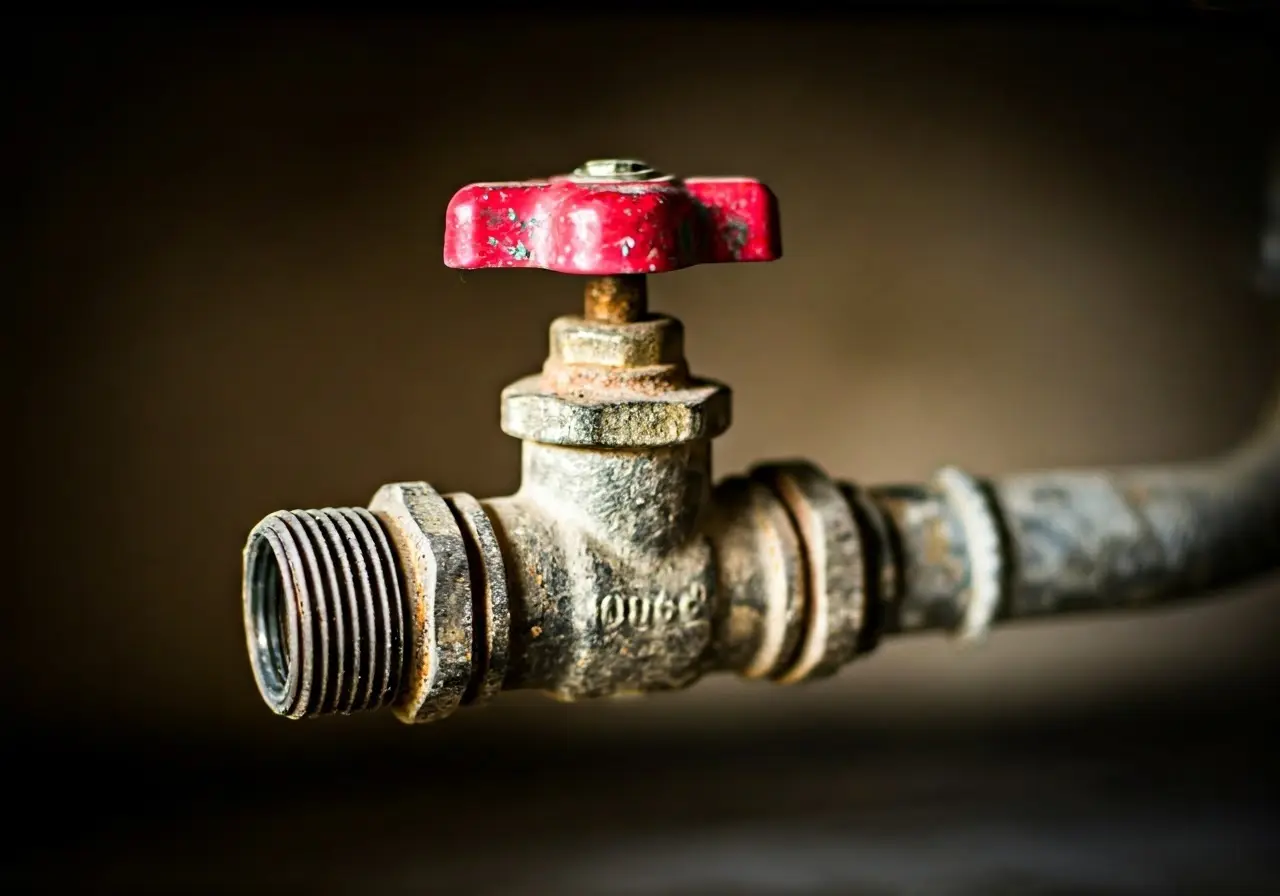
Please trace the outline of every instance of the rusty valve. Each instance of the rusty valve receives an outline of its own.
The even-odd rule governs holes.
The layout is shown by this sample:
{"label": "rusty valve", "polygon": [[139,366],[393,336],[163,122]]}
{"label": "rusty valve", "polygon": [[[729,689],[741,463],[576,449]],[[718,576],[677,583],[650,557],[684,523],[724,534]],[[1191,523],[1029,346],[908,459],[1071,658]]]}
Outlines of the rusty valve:
{"label": "rusty valve", "polygon": [[273,512],[252,530],[244,554],[244,613],[250,658],[262,698],[279,714],[295,718],[389,706],[407,723],[433,720],[511,688],[533,688],[566,700],[681,688],[716,670],[788,684],[827,676],[874,648],[884,633],[941,627],[968,641],[982,638],[998,620],[1177,597],[1261,571],[1280,558],[1280,458],[1272,429],[1222,461],[1188,468],[1045,473],[981,480],[949,467],[927,484],[860,489],[802,461],[766,464],[712,486],[711,441],[730,426],[730,390],[689,372],[680,321],[648,310],[645,277],[701,264],[775,260],[781,255],[777,202],[762,182],[743,178],[675,178],[634,160],[599,160],[547,180],[467,185],[448,204],[444,264],[463,269],[532,267],[585,277],[585,312],[552,321],[549,354],[541,370],[502,391],[502,429],[523,442],[521,487],[511,496],[480,500],[464,493],[440,495],[424,481],[385,485],[365,508]]}

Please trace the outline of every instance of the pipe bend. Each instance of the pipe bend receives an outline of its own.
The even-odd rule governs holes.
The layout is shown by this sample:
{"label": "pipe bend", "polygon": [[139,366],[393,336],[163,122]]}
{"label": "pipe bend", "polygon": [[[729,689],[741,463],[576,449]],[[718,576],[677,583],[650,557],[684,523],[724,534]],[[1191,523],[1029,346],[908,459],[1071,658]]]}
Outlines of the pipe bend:
{"label": "pipe bend", "polygon": [[1084,609],[1105,609],[1190,597],[1262,574],[1280,566],[1280,414],[1272,413],[1270,420],[1240,446],[1217,458],[1186,464],[1106,470],[1027,473],[999,477],[990,484],[1012,551],[1013,568],[1003,614],[1015,618]]}
{"label": "pipe bend", "polygon": [[[1185,464],[1023,472],[976,480],[986,501],[965,501],[941,479],[929,486],[885,486],[868,491],[892,526],[890,545],[900,571],[898,593],[885,595],[887,632],[943,627],[977,637],[994,621],[1094,610],[1133,608],[1200,595],[1280,568],[1280,389],[1262,425],[1240,445],[1218,457]],[[991,530],[998,532],[997,563],[987,563]],[[990,603],[990,611],[974,612],[975,604]]]}

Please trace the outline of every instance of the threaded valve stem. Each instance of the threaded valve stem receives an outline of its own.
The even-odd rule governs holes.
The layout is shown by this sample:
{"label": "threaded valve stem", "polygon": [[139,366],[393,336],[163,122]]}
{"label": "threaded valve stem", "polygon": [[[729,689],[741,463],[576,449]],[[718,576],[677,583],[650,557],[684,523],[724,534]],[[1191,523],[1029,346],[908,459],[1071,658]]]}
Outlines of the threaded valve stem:
{"label": "threaded valve stem", "polygon": [[406,610],[399,562],[381,522],[365,508],[327,508],[318,510],[277,511],[266,517],[251,532],[244,551],[243,601],[248,648],[257,685],[265,701],[278,715],[300,718],[375,709],[395,701],[406,668]]}

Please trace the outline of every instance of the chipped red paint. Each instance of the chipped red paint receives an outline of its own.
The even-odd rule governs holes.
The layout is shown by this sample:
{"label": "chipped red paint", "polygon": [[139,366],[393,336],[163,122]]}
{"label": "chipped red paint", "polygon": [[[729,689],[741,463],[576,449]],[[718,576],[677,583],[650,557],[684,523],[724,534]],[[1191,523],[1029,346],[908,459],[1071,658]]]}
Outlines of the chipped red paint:
{"label": "chipped red paint", "polygon": [[541,181],[472,184],[460,190],[449,203],[445,232],[444,263],[453,268],[531,267],[566,273],[601,276],[668,272],[705,263],[770,261],[781,257],[777,202],[771,190],[757,180],[741,178],[707,178],[598,181],[563,176]]}

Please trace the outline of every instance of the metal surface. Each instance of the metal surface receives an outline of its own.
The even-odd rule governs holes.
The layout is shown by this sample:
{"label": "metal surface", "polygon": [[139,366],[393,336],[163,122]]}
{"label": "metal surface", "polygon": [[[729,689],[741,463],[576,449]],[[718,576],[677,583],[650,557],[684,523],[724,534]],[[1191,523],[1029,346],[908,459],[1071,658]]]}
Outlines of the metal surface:
{"label": "metal surface", "polygon": [[1013,543],[1017,574],[1005,612],[1010,617],[1036,616],[1077,610],[1134,607],[1168,599],[1192,596],[1265,571],[1280,561],[1280,415],[1260,436],[1222,460],[1182,466],[1112,471],[1077,471],[1009,476],[994,481],[995,491]]}
{"label": "metal surface", "polygon": [[294,717],[393,704],[405,722],[430,721],[506,688],[536,689],[566,700],[684,688],[712,670],[791,683],[826,677],[872,649],[886,633],[942,627],[964,641],[980,640],[999,620],[1091,609],[1128,608],[1200,593],[1280,565],[1280,416],[1252,441],[1223,460],[1172,468],[1031,473],[986,480],[950,467],[929,483],[864,489],[834,480],[810,462],[770,463],[712,485],[711,442],[731,421],[730,390],[689,373],[680,321],[649,313],[644,275],[704,263],[771,260],[781,254],[776,204],[767,186],[746,179],[677,179],[630,160],[601,160],[546,182],[472,185],[461,190],[449,205],[444,258],[451,267],[536,267],[588,275],[583,315],[554,320],[544,369],[509,386],[502,393],[502,428],[523,442],[522,485],[514,495],[479,501],[463,493],[442,497],[422,482],[384,486],[368,508],[272,514],[253,531],[245,555],[245,621],[256,678],[269,707]]}

